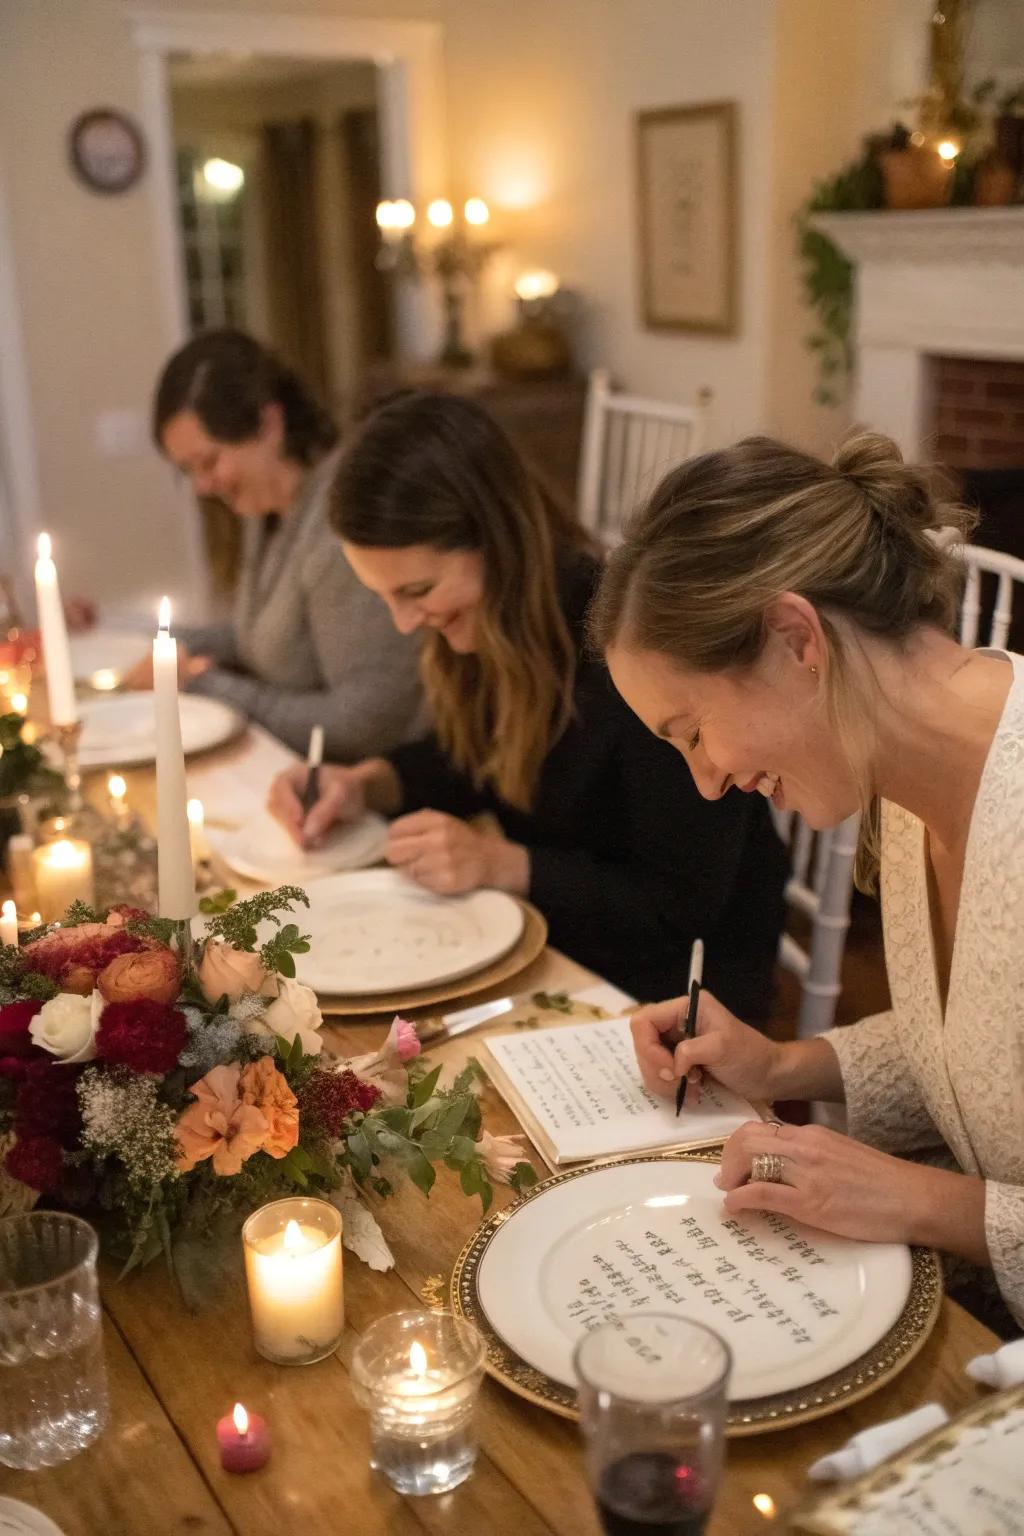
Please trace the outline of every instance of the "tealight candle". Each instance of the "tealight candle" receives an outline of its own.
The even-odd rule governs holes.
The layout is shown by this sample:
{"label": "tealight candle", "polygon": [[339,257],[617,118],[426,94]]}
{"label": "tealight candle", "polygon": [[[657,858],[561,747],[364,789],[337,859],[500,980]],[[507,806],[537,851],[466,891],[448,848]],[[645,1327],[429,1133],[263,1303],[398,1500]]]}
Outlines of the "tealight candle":
{"label": "tealight candle", "polygon": [[94,900],[92,853],[88,844],[80,840],[62,836],[56,841],[44,844],[34,850],[32,857],[34,882],[39,909],[45,923],[61,919],[73,901],[81,901],[91,906]]}
{"label": "tealight candle", "polygon": [[231,1414],[223,1416],[217,1423],[216,1431],[222,1468],[228,1472],[243,1473],[258,1470],[268,1461],[271,1446],[269,1432],[264,1418],[257,1414],[250,1414],[241,1403],[236,1403]]}
{"label": "tealight candle", "polygon": [[18,947],[18,922],[15,901],[8,899],[3,902],[0,911],[0,941],[5,945]]}
{"label": "tealight candle", "polygon": [[409,1312],[380,1319],[365,1332],[352,1357],[352,1381],[357,1398],[370,1412],[372,1444],[371,1465],[399,1492],[418,1495],[447,1492],[470,1476],[478,1453],[473,1409],[482,1376],[485,1348],[479,1332],[466,1320],[444,1311]]}
{"label": "tealight candle", "polygon": [[248,1218],[242,1230],[249,1304],[256,1348],[261,1355],[279,1364],[311,1363],[335,1352],[344,1329],[344,1310],[340,1212],[326,1201],[303,1198],[279,1200],[261,1208]]}

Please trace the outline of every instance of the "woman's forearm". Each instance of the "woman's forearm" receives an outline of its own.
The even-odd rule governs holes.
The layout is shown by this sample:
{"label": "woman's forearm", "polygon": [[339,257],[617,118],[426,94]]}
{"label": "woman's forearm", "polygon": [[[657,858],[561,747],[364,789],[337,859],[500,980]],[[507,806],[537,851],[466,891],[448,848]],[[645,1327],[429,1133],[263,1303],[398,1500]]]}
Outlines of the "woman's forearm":
{"label": "woman's forearm", "polygon": [[767,1097],[773,1100],[817,1100],[842,1102],[844,1098],[843,1083],[838,1057],[828,1042],[822,1038],[783,1043],[778,1046],[775,1064],[772,1070]]}
{"label": "woman's forearm", "polygon": [[909,1206],[909,1241],[916,1245],[932,1247],[960,1256],[979,1266],[987,1267],[991,1265],[985,1227],[985,1180],[958,1172],[914,1164],[915,1186]]}

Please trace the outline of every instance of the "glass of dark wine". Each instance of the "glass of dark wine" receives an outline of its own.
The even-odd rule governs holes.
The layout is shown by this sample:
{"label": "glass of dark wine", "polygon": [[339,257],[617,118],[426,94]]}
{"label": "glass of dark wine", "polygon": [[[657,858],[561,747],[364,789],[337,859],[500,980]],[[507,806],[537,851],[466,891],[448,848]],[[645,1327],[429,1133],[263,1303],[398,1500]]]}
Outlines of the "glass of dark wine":
{"label": "glass of dark wine", "polygon": [[722,1467],[728,1383],[733,1358],[727,1344],[706,1326],[676,1314],[636,1313],[610,1319],[584,1336],[574,1353],[587,1474],[606,1536],[702,1536],[709,1518]]}

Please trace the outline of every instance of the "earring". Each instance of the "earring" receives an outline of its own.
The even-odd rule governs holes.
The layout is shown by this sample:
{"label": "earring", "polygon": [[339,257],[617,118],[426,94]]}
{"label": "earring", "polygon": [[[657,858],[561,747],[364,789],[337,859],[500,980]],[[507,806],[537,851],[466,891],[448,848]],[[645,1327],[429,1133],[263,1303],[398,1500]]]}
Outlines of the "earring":
{"label": "earring", "polygon": [[812,664],[809,668],[811,674],[816,677],[818,674],[818,667]]}

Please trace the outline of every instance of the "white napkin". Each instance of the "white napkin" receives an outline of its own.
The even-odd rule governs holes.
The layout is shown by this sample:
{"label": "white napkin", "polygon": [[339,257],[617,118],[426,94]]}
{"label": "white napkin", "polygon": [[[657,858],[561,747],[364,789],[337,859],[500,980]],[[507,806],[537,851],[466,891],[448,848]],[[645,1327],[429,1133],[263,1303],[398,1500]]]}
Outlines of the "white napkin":
{"label": "white napkin", "polygon": [[920,1438],[948,1422],[948,1412],[933,1402],[905,1415],[870,1428],[855,1435],[838,1451],[819,1459],[808,1470],[808,1477],[814,1481],[844,1480],[859,1476]]}
{"label": "white napkin", "polygon": [[1005,1344],[993,1353],[976,1357],[967,1364],[966,1372],[973,1380],[1001,1390],[1017,1385],[1024,1381],[1024,1338]]}

